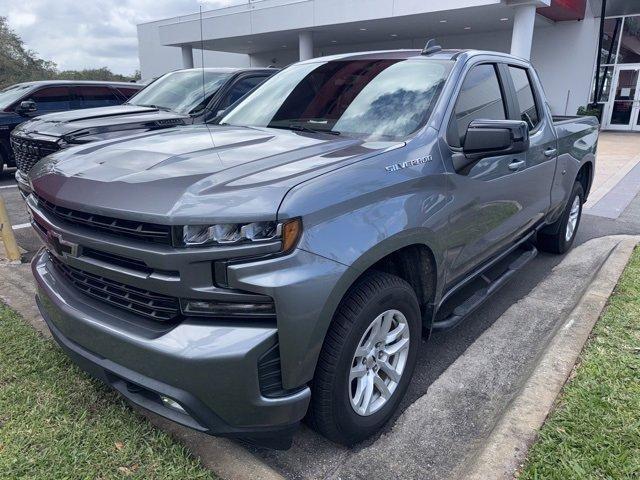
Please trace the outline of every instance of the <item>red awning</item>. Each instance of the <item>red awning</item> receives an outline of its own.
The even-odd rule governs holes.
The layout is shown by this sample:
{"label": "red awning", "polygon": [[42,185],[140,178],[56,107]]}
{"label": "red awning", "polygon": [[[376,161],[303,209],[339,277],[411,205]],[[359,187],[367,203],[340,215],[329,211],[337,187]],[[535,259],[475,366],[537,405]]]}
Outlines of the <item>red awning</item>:
{"label": "red awning", "polygon": [[585,18],[586,2],[588,0],[552,0],[550,7],[541,7],[537,9],[537,13],[554,21],[558,21],[581,20]]}

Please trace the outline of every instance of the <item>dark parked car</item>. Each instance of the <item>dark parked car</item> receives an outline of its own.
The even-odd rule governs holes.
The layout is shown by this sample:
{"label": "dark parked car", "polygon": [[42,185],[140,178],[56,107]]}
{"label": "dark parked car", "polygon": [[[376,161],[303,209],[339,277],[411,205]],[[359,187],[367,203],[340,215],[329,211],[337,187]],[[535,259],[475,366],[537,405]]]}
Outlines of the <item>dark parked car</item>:
{"label": "dark parked car", "polygon": [[529,62],[503,53],[430,49],[350,54],[314,59],[291,65],[253,91],[215,125],[197,125],[138,135],[56,153],[37,165],[30,174],[33,192],[27,199],[35,228],[47,246],[33,260],[38,306],[54,337],[77,363],[139,405],[202,432],[249,437],[278,434],[286,438],[308,411],[314,428],[332,440],[350,445],[376,433],[392,416],[410,383],[423,335],[457,325],[543,250],[562,254],[573,244],[594,174],[598,127],[595,117],[553,119],[537,75]]}
{"label": "dark parked car", "polygon": [[0,174],[5,165],[11,166],[15,164],[10,145],[10,134],[17,125],[40,115],[56,112],[90,108],[120,105],[141,90],[145,86],[132,83],[120,82],[51,80],[21,83],[6,88],[0,91]]}
{"label": "dark parked car", "polygon": [[176,126],[210,121],[270,76],[276,73],[277,69],[217,68],[175,70],[157,79],[123,105],[40,116],[19,126],[11,135],[12,148],[18,168],[16,179],[21,190],[25,194],[30,191],[27,175],[32,166],[43,157],[65,147]]}

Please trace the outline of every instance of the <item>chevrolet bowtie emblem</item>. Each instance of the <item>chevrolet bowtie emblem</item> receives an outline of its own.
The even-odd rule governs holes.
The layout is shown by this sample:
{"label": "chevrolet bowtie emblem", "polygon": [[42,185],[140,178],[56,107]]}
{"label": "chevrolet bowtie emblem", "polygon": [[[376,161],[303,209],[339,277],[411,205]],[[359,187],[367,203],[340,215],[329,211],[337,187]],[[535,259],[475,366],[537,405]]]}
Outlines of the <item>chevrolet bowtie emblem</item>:
{"label": "chevrolet bowtie emblem", "polygon": [[62,237],[58,232],[48,231],[47,234],[48,243],[51,249],[59,256],[63,256],[78,257],[78,249],[79,245],[65,240]]}

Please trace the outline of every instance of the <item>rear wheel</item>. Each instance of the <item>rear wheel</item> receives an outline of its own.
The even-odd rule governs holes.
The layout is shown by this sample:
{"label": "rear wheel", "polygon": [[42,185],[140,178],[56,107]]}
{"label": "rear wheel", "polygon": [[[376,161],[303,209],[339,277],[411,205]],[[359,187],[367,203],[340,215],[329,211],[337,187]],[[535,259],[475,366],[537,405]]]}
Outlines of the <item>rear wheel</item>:
{"label": "rear wheel", "polygon": [[384,273],[374,272],[367,275],[348,293],[337,311],[322,348],[312,386],[312,401],[310,409],[311,423],[319,432],[333,441],[347,445],[352,445],[372,435],[384,425],[394,413],[407,388],[415,366],[419,344],[421,340],[421,318],[419,305],[414,291],[407,282],[396,276]]}
{"label": "rear wheel", "polygon": [[581,220],[582,208],[584,197],[584,191],[581,182],[575,182],[568,202],[562,215],[558,221],[542,230],[538,235],[538,248],[544,251],[561,254],[570,249],[574,241]]}

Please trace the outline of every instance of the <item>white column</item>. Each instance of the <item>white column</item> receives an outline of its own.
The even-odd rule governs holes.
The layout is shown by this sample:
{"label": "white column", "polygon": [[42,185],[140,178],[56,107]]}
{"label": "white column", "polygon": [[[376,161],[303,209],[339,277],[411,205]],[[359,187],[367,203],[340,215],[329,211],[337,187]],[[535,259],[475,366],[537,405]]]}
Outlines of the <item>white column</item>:
{"label": "white column", "polygon": [[529,4],[525,5],[520,5],[515,8],[514,22],[513,27],[511,45],[511,53],[512,55],[528,59],[530,58],[536,11],[536,4]]}
{"label": "white column", "polygon": [[182,55],[182,62],[183,68],[193,68],[194,66],[193,53],[193,48],[190,46],[183,46],[181,47]]}
{"label": "white column", "polygon": [[314,57],[313,50],[313,39],[312,32],[308,31],[304,31],[299,33],[299,60],[301,61],[310,59]]}

